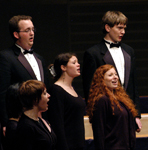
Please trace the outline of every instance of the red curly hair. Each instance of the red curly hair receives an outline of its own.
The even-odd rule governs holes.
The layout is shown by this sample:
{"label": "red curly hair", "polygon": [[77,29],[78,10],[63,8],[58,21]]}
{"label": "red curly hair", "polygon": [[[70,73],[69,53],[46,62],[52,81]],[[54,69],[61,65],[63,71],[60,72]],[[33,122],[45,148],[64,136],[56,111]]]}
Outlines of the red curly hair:
{"label": "red curly hair", "polygon": [[107,71],[113,68],[115,69],[114,66],[108,64],[100,66],[95,72],[92,81],[89,93],[88,103],[87,108],[87,114],[89,117],[89,119],[90,123],[93,116],[94,106],[95,102],[99,100],[102,96],[106,95],[110,100],[111,101],[111,105],[113,112],[113,116],[114,114],[114,104],[116,104],[118,108],[122,111],[122,110],[119,104],[119,101],[123,103],[131,112],[134,117],[136,117],[138,114],[136,109],[135,108],[135,104],[134,106],[133,102],[126,93],[122,86],[121,86],[119,82],[118,83],[118,87],[113,90],[114,94],[113,96],[112,90],[111,92],[105,83],[104,80],[104,76]]}

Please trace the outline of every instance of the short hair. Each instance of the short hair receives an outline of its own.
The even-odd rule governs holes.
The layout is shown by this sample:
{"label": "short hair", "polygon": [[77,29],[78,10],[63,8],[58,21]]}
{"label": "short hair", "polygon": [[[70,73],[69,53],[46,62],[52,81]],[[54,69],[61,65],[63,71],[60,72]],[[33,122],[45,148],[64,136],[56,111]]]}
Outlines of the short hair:
{"label": "short hair", "polygon": [[19,91],[18,93],[19,89],[19,85],[20,85],[19,83],[15,83],[15,84],[9,86],[9,87],[6,93],[6,108],[8,116],[8,118],[19,118],[22,112],[22,106],[19,99]]}
{"label": "short hair", "polygon": [[14,37],[13,33],[15,32],[18,32],[20,30],[19,25],[18,26],[19,21],[24,20],[32,20],[32,17],[31,16],[21,15],[16,15],[18,16],[13,16],[9,21],[9,31],[11,36],[14,40],[14,41],[18,40]]}
{"label": "short hair", "polygon": [[112,27],[117,24],[118,26],[118,24],[122,24],[127,25],[128,21],[128,19],[122,12],[118,11],[107,11],[102,18],[102,30],[105,35],[107,32],[105,29],[105,25],[107,24],[111,27]]}
{"label": "short hair", "polygon": [[36,80],[29,80],[25,82],[24,82],[20,85],[19,92],[20,102],[21,100],[22,105],[24,110],[29,110],[33,108],[35,102],[39,103],[42,94],[46,88],[45,84],[43,82]]}
{"label": "short hair", "polygon": [[[54,79],[57,81],[59,79],[63,72],[61,68],[61,64],[62,65],[66,66],[69,61],[69,60],[72,56],[76,56],[76,54],[74,53],[62,53],[58,55],[55,59],[54,64],[53,63],[55,74]],[[47,68],[49,68],[53,65],[48,65],[50,66]]]}

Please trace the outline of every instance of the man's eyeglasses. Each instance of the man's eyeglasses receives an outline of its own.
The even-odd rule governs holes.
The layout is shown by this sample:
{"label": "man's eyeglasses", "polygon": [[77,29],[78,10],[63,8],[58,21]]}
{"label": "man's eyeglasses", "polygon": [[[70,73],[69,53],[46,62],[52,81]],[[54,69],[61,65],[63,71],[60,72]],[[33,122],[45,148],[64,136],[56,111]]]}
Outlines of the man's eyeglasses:
{"label": "man's eyeglasses", "polygon": [[26,30],[22,31],[17,31],[19,32],[23,32],[30,33],[31,31],[36,32],[36,29],[34,28],[30,29],[32,28],[27,28]]}

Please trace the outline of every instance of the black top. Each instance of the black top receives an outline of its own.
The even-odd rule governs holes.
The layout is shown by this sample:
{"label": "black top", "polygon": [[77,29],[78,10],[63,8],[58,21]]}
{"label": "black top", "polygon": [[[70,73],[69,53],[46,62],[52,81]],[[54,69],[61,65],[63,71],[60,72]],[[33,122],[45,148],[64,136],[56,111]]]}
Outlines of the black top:
{"label": "black top", "polygon": [[17,132],[17,140],[18,150],[55,150],[56,141],[56,137],[53,131],[52,129],[50,133],[46,126],[42,121],[40,118],[39,121],[35,121],[31,119],[25,115],[23,114],[21,118],[18,123]]}
{"label": "black top", "polygon": [[6,139],[5,149],[8,150],[16,149],[16,134],[17,124],[18,122],[14,120],[8,120],[6,127],[6,137],[5,135]]}
{"label": "black top", "polygon": [[[85,51],[83,59],[83,63],[82,76],[84,94],[86,103],[89,95],[89,91],[91,83],[94,73],[98,67],[99,67],[106,64],[110,64],[114,66],[115,68],[117,67],[116,66],[112,57],[104,41],[102,39],[102,41]],[[138,109],[139,117],[140,115],[140,104],[138,91],[137,82],[136,72],[135,59],[135,54],[133,48],[132,48],[126,44],[122,43],[121,44],[121,48],[124,58],[125,65],[124,66],[125,71],[124,84],[123,86],[127,93],[133,101],[136,106],[137,111]],[[116,69],[116,70],[118,74],[118,70]]]}
{"label": "black top", "polygon": [[78,150],[83,148],[84,146],[85,137],[84,134],[84,121],[85,103],[81,96],[75,97],[73,96],[67,92],[61,87],[57,85],[53,84],[50,89],[50,93],[51,97],[50,97],[48,113],[49,117],[49,121],[51,124],[57,136],[57,150],[67,150],[74,149]]}
{"label": "black top", "polygon": [[114,115],[111,107],[111,103],[108,97],[104,96],[102,97],[101,97],[99,101],[96,101],[95,105],[95,109],[93,113],[92,124],[94,139],[96,150],[133,150],[135,146],[135,142],[136,138],[135,133],[135,120],[130,111],[125,106],[123,103],[119,102],[122,110],[121,112],[115,103],[114,114]]}

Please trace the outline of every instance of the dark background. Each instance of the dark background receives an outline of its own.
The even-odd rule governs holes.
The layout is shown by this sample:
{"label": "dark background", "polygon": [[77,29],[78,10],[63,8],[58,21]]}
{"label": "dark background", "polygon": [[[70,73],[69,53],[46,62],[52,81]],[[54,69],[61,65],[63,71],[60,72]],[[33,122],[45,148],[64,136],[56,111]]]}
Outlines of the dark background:
{"label": "dark background", "polygon": [[[123,41],[133,47],[135,51],[136,57],[137,74],[139,90],[139,96],[148,96],[148,0],[89,0],[47,0],[1,0],[0,3],[0,50],[4,49],[11,46],[13,42],[9,34],[8,27],[8,22],[11,17],[15,15],[29,15],[33,17],[33,22],[37,30],[35,37],[34,50],[45,58],[47,65],[54,62],[55,56],[63,52],[75,52],[77,55],[82,69],[83,63],[83,55],[84,51],[102,39],[101,25],[100,22],[103,15],[106,11],[111,10],[118,10],[122,12],[127,16],[129,20],[126,31]],[[83,97],[82,81],[81,76],[74,79],[73,83],[75,88],[79,94]],[[50,83],[53,83],[52,78]]]}

